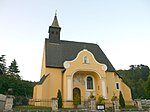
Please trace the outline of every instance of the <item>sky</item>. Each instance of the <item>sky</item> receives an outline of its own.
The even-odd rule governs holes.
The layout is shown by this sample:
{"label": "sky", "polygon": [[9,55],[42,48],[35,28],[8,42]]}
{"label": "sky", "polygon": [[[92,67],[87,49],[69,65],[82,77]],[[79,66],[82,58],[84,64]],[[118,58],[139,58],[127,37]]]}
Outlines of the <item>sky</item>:
{"label": "sky", "polygon": [[142,64],[150,66],[150,4],[150,0],[0,0],[0,55],[6,55],[7,65],[8,67],[12,61],[16,59],[20,71],[20,75],[24,80],[35,81],[39,81],[40,77],[43,51],[45,38],[48,38],[48,29],[52,22],[54,18],[55,12],[57,9],[57,16],[61,30],[61,40],[65,40],[81,42],[94,43],[99,45],[115,68],[116,70],[123,69],[129,69],[129,65],[137,65]]}

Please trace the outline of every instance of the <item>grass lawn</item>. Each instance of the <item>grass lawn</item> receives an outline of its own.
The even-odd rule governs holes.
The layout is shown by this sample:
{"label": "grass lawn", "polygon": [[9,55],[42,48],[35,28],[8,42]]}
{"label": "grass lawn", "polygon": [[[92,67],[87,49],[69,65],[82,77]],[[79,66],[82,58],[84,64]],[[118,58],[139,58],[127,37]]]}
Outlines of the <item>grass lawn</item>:
{"label": "grass lawn", "polygon": [[[17,106],[13,109],[16,110],[51,110],[51,107],[47,107],[37,106]],[[75,110],[77,109],[69,108],[61,108],[61,110]]]}
{"label": "grass lawn", "polygon": [[17,106],[13,109],[16,110],[51,110],[51,107],[47,107],[37,106]]}

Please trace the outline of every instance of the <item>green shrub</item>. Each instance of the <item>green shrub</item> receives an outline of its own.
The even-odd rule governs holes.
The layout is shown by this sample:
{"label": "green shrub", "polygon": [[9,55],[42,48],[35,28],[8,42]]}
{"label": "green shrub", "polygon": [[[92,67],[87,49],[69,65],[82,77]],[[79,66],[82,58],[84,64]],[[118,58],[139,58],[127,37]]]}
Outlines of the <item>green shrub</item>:
{"label": "green shrub", "polygon": [[94,95],[93,96],[93,92],[91,92],[88,98],[88,100],[95,99],[96,99]]}
{"label": "green shrub", "polygon": [[121,91],[120,90],[119,99],[119,103],[121,108],[125,108],[125,102]]}
{"label": "green shrub", "polygon": [[14,100],[13,101],[13,107],[18,106],[23,106],[28,105],[28,103],[29,99],[25,97],[19,96],[17,98],[16,96]]}
{"label": "green shrub", "polygon": [[105,102],[104,101],[105,99],[101,96],[99,96],[98,99],[97,104],[104,104]]}
{"label": "green shrub", "polygon": [[62,98],[61,91],[59,89],[57,94],[58,102],[58,108],[62,108],[62,104],[63,106],[62,102]]}
{"label": "green shrub", "polygon": [[111,101],[113,101],[117,99],[118,99],[116,95],[115,96],[115,92],[112,97]]}
{"label": "green shrub", "polygon": [[75,94],[73,98],[73,103],[74,105],[78,105],[81,104],[80,96],[77,94]]}

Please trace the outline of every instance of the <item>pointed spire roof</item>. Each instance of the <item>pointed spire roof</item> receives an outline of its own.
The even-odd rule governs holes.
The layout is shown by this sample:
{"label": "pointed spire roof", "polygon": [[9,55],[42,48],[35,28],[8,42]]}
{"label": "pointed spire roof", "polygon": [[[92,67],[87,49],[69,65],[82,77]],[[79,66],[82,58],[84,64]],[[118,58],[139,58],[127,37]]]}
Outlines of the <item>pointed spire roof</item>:
{"label": "pointed spire roof", "polygon": [[57,18],[57,13],[55,12],[54,20],[53,21],[51,26],[54,27],[59,27],[60,29],[59,24]]}

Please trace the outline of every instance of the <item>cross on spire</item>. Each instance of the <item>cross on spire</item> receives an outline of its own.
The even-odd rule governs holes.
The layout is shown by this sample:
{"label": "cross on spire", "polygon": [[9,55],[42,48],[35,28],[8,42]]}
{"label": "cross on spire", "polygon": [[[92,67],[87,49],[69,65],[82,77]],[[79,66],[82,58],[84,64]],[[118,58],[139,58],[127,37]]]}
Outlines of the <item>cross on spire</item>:
{"label": "cross on spire", "polygon": [[57,16],[57,8],[55,11],[55,16]]}

